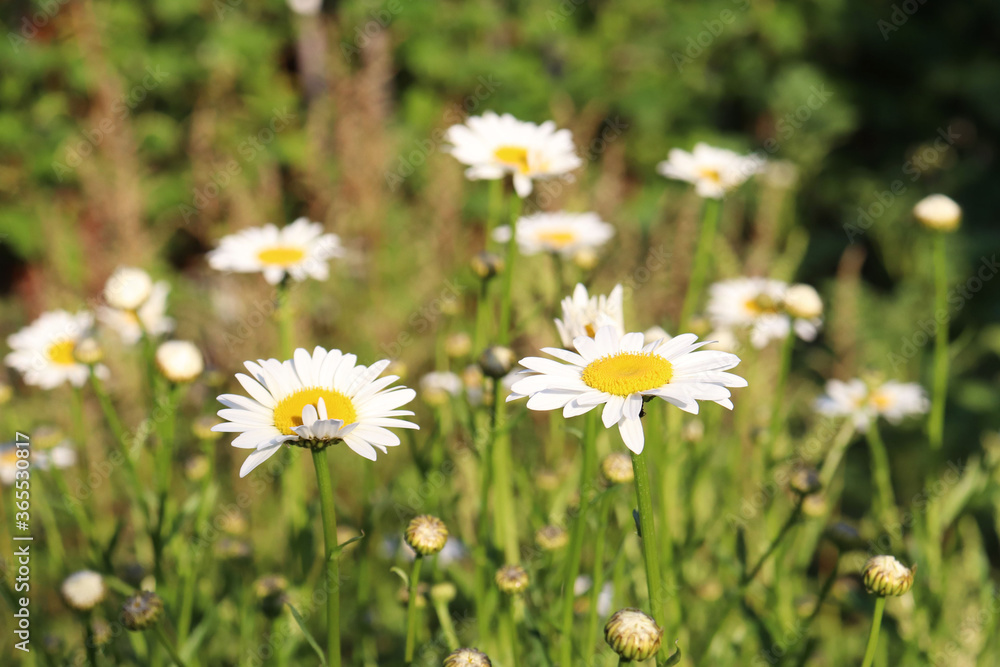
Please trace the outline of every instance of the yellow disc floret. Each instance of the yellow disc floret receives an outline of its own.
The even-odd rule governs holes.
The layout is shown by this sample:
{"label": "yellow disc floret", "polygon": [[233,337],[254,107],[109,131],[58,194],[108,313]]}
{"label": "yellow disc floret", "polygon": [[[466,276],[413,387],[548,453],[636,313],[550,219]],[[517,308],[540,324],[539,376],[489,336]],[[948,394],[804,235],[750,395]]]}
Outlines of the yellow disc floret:
{"label": "yellow disc floret", "polygon": [[528,156],[528,152],[524,147],[510,146],[501,146],[494,151],[494,155],[497,160],[517,169],[522,173],[526,173],[529,171]]}
{"label": "yellow disc floret", "polygon": [[76,363],[74,355],[75,343],[73,340],[63,340],[52,344],[48,349],[48,355],[51,361],[57,364],[64,365],[72,365]]}
{"label": "yellow disc floret", "polygon": [[292,266],[303,260],[305,256],[305,251],[301,248],[285,246],[277,246],[261,250],[258,254],[259,261],[265,264],[284,267]]}
{"label": "yellow disc floret", "polygon": [[351,399],[336,390],[314,387],[299,390],[281,400],[274,408],[274,420],[275,426],[283,435],[295,435],[293,428],[302,425],[302,411],[306,405],[317,406],[319,399],[323,399],[326,407],[329,419],[339,419],[344,421],[345,425],[353,423],[357,420],[357,414]]}
{"label": "yellow disc floret", "polygon": [[538,240],[557,248],[564,248],[577,240],[577,235],[571,231],[561,230],[551,230],[549,231],[541,231],[537,232],[537,236]]}
{"label": "yellow disc floret", "polygon": [[593,361],[584,368],[581,379],[584,383],[593,388],[611,394],[624,397],[631,394],[649,390],[670,383],[673,375],[673,368],[671,363],[659,355],[644,353],[630,353],[623,352]]}

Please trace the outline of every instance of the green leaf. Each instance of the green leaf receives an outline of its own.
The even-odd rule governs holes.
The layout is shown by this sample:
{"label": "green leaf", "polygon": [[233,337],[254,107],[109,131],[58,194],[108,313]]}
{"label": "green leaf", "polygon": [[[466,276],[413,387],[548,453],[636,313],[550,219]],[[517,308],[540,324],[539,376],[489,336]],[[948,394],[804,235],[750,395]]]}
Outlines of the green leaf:
{"label": "green leaf", "polygon": [[293,617],[310,645],[319,657],[322,665],[327,665],[326,658],[321,648],[316,640],[306,627],[305,623],[297,609],[289,602],[286,603],[290,610]]}
{"label": "green leaf", "polygon": [[670,667],[679,663],[682,657],[682,653],[679,645],[675,642],[676,651],[663,663],[664,667]]}

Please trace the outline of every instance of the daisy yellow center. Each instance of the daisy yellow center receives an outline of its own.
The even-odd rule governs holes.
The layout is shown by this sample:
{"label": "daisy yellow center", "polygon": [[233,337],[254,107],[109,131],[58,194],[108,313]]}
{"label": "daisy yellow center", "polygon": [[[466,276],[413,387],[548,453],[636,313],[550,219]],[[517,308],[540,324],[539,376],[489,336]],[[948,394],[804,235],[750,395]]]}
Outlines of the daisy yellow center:
{"label": "daisy yellow center", "polygon": [[884,394],[875,393],[870,399],[872,404],[877,410],[882,411],[886,410],[891,406],[892,402],[891,398]]}
{"label": "daisy yellow center", "polygon": [[592,338],[595,336],[596,332],[594,325],[589,323],[584,326],[587,336]]}
{"label": "daisy yellow center", "polygon": [[72,340],[65,340],[53,343],[48,349],[47,353],[51,361],[57,364],[64,365],[72,365],[76,363],[74,357],[75,342]]}
{"label": "daisy yellow center", "polygon": [[779,304],[772,298],[766,295],[760,295],[754,298],[749,299],[745,302],[745,306],[753,315],[758,316],[766,314],[776,314],[779,310]]}
{"label": "daisy yellow center", "polygon": [[14,466],[18,459],[15,448],[12,447],[0,454],[0,464],[6,467]]}
{"label": "daisy yellow center", "polygon": [[305,256],[305,251],[301,248],[286,246],[277,246],[261,250],[258,254],[258,258],[262,263],[276,266],[287,267],[295,264],[301,261]]}
{"label": "daisy yellow center", "polygon": [[722,180],[720,171],[718,169],[705,167],[707,168],[701,168],[698,173],[702,178],[714,182],[712,183],[720,184]]}
{"label": "daisy yellow center", "polygon": [[527,173],[529,169],[528,158],[528,152],[524,147],[510,146],[501,146],[494,151],[494,157],[501,162],[517,169],[522,173]]}
{"label": "daisy yellow center", "polygon": [[547,231],[541,231],[537,232],[536,237],[538,240],[554,247],[562,248],[574,242],[577,238],[576,234],[570,231],[562,230],[551,230]]}
{"label": "daisy yellow center", "polygon": [[584,383],[593,388],[610,394],[624,397],[636,393],[656,388],[671,382],[673,375],[673,367],[670,362],[658,355],[642,353],[626,353],[622,352],[593,361],[584,368],[581,379]]}
{"label": "daisy yellow center", "polygon": [[317,406],[319,399],[323,399],[327,412],[328,419],[340,419],[346,424],[354,423],[357,419],[357,414],[354,406],[350,398],[334,390],[315,387],[310,387],[298,391],[282,399],[274,408],[274,420],[275,426],[283,435],[295,435],[293,428],[302,425],[302,412],[306,405]]}

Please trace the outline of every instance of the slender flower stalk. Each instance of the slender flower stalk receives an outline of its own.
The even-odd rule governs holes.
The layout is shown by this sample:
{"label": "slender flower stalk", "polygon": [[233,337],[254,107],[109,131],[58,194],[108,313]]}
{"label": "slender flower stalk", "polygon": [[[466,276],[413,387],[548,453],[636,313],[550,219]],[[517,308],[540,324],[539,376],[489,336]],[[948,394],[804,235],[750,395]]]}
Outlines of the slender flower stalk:
{"label": "slender flower stalk", "polygon": [[312,449],[312,455],[316,473],[321,503],[321,512],[323,523],[326,566],[327,620],[327,666],[332,667],[341,667],[340,638],[340,571],[337,538],[337,526],[333,487],[326,454],[326,448]]}
{"label": "slender flower stalk", "polygon": [[495,525],[497,544],[503,549],[506,562],[517,563],[519,559],[519,551],[516,521],[517,516],[513,496],[512,460],[510,433],[506,426],[506,403],[501,395],[502,391],[502,383],[499,378],[494,381],[494,399],[491,426],[492,447],[488,455],[493,455],[493,478],[495,510]]}
{"label": "slender flower stalk", "polygon": [[945,234],[935,233],[933,240],[933,260],[935,275],[935,306],[934,317],[936,325],[935,335],[933,389],[932,405],[928,425],[928,434],[931,448],[936,450],[942,448],[949,366],[948,351],[948,340],[950,319],[947,301],[947,272]]}
{"label": "slender flower stalk", "polygon": [[802,515],[802,506],[804,497],[800,496],[792,513],[783,525],[774,539],[757,562],[754,567],[745,573],[741,579],[741,585],[745,586],[752,582],[767,561],[788,534],[791,529],[798,521]]}
{"label": "slender flower stalk", "polygon": [[150,520],[149,508],[143,488],[139,481],[135,466],[122,423],[115,407],[101,381],[95,373],[91,373],[91,380],[94,391],[97,396],[107,423],[116,442],[120,446],[127,477],[134,496],[139,504],[139,508],[147,525]]}
{"label": "slender flower stalk", "polygon": [[655,535],[655,527],[651,491],[645,451],[638,454],[632,452],[632,459],[635,481],[643,553],[646,572],[649,603],[653,618],[659,627],[663,627],[664,618],[663,607],[663,594],[658,545]]}
{"label": "slender flower stalk", "polygon": [[518,197],[511,197],[510,202],[510,215],[511,233],[507,243],[501,297],[501,307],[497,340],[499,344],[506,345],[510,338],[512,286],[515,259],[517,254],[516,229],[517,222],[520,216],[523,201]]}
{"label": "slender flower stalk", "polygon": [[791,359],[796,337],[795,332],[790,330],[782,343],[781,349],[777,381],[772,396],[772,408],[769,426],[767,446],[765,452],[766,457],[773,457],[774,449],[781,427],[781,409],[784,404],[784,397],[791,365]]}
{"label": "slender flower stalk", "polygon": [[166,651],[174,663],[178,667],[185,667],[185,663],[181,658],[177,650],[174,645],[167,636],[162,625],[158,623],[153,626],[153,632],[159,642]]}
{"label": "slender flower stalk", "polygon": [[887,527],[891,527],[899,525],[897,518],[896,502],[892,484],[889,459],[886,447],[879,431],[877,423],[872,423],[867,432],[867,438],[871,455],[873,481],[875,486],[879,520]]}
{"label": "slender flower stalk", "polygon": [[586,416],[584,435],[582,446],[582,464],[579,488],[580,492],[579,507],[573,522],[569,548],[565,562],[565,569],[563,583],[563,601],[561,621],[560,665],[572,665],[573,630],[574,584],[580,572],[582,550],[586,532],[586,491],[593,484],[596,473],[597,462],[596,447],[597,421],[598,415],[594,412]]}
{"label": "slender flower stalk", "polygon": [[599,600],[604,583],[604,556],[608,527],[608,519],[614,495],[609,489],[600,500],[598,511],[598,531],[595,537],[593,570],[585,638],[585,646],[589,648],[586,657],[588,663],[592,662],[595,645],[593,641],[594,637],[598,636],[599,626],[598,608]]}
{"label": "slender flower stalk", "polygon": [[711,255],[711,250],[715,240],[716,232],[722,211],[722,199],[708,198],[704,200],[703,214],[693,267],[690,280],[681,313],[679,331],[688,331],[687,326],[703,291],[705,280],[707,276]]}
{"label": "slender flower stalk", "polygon": [[423,561],[423,557],[419,553],[414,560],[409,580],[409,595],[407,613],[407,626],[405,650],[405,660],[407,664],[411,664],[413,660],[416,639],[418,612],[417,607],[419,579]]}
{"label": "slender flower stalk", "polygon": [[862,667],[871,667],[875,657],[883,614],[886,601],[885,597],[880,596],[876,600],[872,624],[863,660]]}

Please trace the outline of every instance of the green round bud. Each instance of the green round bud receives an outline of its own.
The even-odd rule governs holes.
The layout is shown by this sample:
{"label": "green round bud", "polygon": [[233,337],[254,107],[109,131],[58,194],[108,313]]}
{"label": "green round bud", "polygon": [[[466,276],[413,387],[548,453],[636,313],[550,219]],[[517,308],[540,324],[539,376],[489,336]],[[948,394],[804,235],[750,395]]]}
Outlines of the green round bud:
{"label": "green round bud", "polygon": [[147,629],[157,622],[163,610],[163,604],[161,598],[151,591],[144,591],[128,598],[123,605],[121,612],[123,626],[130,631],[139,631]]}
{"label": "green round bud", "polygon": [[488,656],[475,648],[459,648],[446,656],[443,665],[445,667],[492,667],[492,664]]}
{"label": "green round bud", "polygon": [[880,555],[872,558],[867,562],[863,571],[863,579],[865,587],[869,593],[884,597],[891,596],[900,596],[909,591],[912,586],[916,567],[907,568],[892,556]]}
{"label": "green round bud", "polygon": [[444,548],[449,534],[446,525],[439,518],[429,515],[420,515],[410,521],[404,533],[406,543],[420,556],[428,556],[436,554]]}
{"label": "green round bud", "polygon": [[626,608],[617,612],[610,618],[605,627],[605,638],[609,646],[626,662],[634,661],[641,662],[653,657],[659,650],[661,643],[663,630],[656,624],[653,618],[638,609],[632,608]]}

